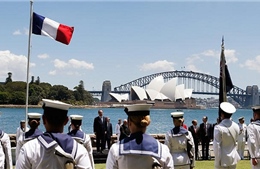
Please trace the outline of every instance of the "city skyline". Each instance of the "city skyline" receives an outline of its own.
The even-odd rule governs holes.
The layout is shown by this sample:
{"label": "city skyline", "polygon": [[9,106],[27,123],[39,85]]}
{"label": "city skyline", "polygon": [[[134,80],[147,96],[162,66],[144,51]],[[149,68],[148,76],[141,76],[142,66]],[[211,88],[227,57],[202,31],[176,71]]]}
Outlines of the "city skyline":
{"label": "city skyline", "polygon": [[[252,2],[210,1],[183,2],[177,1],[139,1],[131,2],[125,1],[121,2],[117,1],[55,1],[55,2],[35,0],[33,4],[34,12],[61,23],[75,28],[71,42],[68,46],[55,41],[47,37],[32,35],[31,40],[30,72],[29,79],[33,76],[40,77],[41,82],[47,82],[53,85],[63,85],[72,90],[82,79],[86,90],[101,90],[103,81],[110,80],[113,88],[145,76],[161,72],[180,70],[199,72],[219,77],[219,62],[223,35],[225,40],[225,52],[228,68],[234,85],[245,90],[247,86],[260,85],[258,78],[260,71],[260,30],[260,21],[258,21],[260,2],[256,1]],[[1,16],[0,20],[3,24],[0,33],[2,41],[0,48],[0,81],[5,81],[8,72],[12,72],[14,81],[26,81],[26,69],[28,50],[28,40],[30,1],[0,1]]]}

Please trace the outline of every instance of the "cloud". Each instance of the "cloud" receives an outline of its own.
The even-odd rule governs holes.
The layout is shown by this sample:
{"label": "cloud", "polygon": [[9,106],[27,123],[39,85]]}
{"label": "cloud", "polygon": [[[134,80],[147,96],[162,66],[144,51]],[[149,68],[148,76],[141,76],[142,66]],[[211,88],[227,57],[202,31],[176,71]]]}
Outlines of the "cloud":
{"label": "cloud", "polygon": [[[13,76],[12,77],[13,80],[16,81],[25,81],[26,77],[27,69],[27,57],[23,55],[17,55],[12,53],[8,50],[4,51],[0,51],[0,66],[1,68],[0,73],[0,77],[1,81],[5,81],[8,72],[11,72]],[[37,65],[34,63],[30,63],[30,67],[33,67]]]}
{"label": "cloud", "polygon": [[29,35],[29,29],[28,28],[24,28],[23,30],[25,35]]}
{"label": "cloud", "polygon": [[225,55],[227,64],[230,63],[234,63],[238,61],[238,58],[236,56],[236,51],[235,50],[227,49],[225,51]]}
{"label": "cloud", "polygon": [[49,58],[49,55],[47,54],[41,54],[37,56],[38,58],[43,59]]}
{"label": "cloud", "polygon": [[260,62],[260,55],[259,55],[255,57],[256,58],[251,60],[251,59],[246,60],[244,64],[241,64],[241,67],[245,67],[249,69],[250,70],[255,70],[260,73],[260,66],[259,68]]}
{"label": "cloud", "polygon": [[54,67],[60,69],[62,69],[69,66],[68,65],[65,61],[58,60],[60,59],[56,59],[52,62],[54,62]]}
{"label": "cloud", "polygon": [[72,67],[76,69],[82,68],[83,69],[94,69],[93,63],[88,63],[84,61],[80,61],[75,59],[70,59],[68,62],[68,64]]}
{"label": "cloud", "polygon": [[20,30],[17,30],[13,32],[13,35],[21,35],[22,34]]}
{"label": "cloud", "polygon": [[56,75],[57,74],[56,70],[52,70],[54,71],[49,71],[49,74],[52,75]]}
{"label": "cloud", "polygon": [[13,32],[13,35],[29,35],[29,29],[27,28],[23,28],[23,32],[19,29]]}
{"label": "cloud", "polygon": [[162,61],[157,61],[153,63],[144,63],[140,68],[141,71],[149,71],[153,70],[158,71],[169,71],[174,70],[174,66],[173,68],[174,63],[172,62],[170,62],[166,60],[160,60]]}
{"label": "cloud", "polygon": [[[205,64],[207,64],[209,57],[211,60],[211,62],[213,62],[217,61],[218,64],[220,61],[220,53],[221,51],[210,50],[206,50],[198,54],[194,54],[186,59],[186,68],[191,71],[204,72],[200,70],[196,67],[200,67],[200,65]],[[238,61],[238,59],[236,56],[236,51],[232,49],[226,49],[225,52],[226,63],[228,64],[230,63],[234,63]]]}
{"label": "cloud", "polygon": [[56,75],[60,73],[62,73],[68,75],[74,75],[78,76],[82,75],[82,73],[77,71],[78,70],[84,69],[87,70],[93,70],[94,68],[94,67],[93,63],[88,63],[84,61],[80,61],[75,59],[70,59],[70,60],[66,62],[67,61],[58,60],[60,59],[56,59],[52,62],[54,63],[55,70],[50,71],[49,74],[52,75]]}
{"label": "cloud", "polygon": [[215,58],[220,56],[220,52],[218,52],[214,50],[207,50],[201,53],[202,56],[206,56],[215,57]]}

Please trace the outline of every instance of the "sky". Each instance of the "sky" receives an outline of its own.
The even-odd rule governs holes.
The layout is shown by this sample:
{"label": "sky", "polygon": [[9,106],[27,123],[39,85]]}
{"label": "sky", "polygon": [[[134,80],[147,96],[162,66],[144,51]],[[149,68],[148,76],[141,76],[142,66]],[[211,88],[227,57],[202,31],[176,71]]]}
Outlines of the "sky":
{"label": "sky", "polygon": [[[33,0],[33,11],[41,15],[63,24],[74,27],[73,37],[69,45],[65,45],[47,37],[32,34],[31,39],[30,57],[29,80],[32,76],[39,77],[41,82],[46,82],[52,85],[63,85],[72,90],[82,79],[86,90],[102,90],[102,83],[106,80],[110,80],[113,88],[151,74],[176,70],[183,70],[209,74],[215,77],[219,77],[219,64],[222,39],[224,35],[226,61],[234,85],[244,89],[248,86],[256,85],[260,86],[259,76],[260,72],[260,1],[140,1],[136,0],[132,1],[77,1],[59,0],[54,1]],[[4,82],[8,72],[12,72],[12,81],[26,81],[27,73],[28,48],[30,13],[30,0],[6,1],[0,0],[0,81]]]}

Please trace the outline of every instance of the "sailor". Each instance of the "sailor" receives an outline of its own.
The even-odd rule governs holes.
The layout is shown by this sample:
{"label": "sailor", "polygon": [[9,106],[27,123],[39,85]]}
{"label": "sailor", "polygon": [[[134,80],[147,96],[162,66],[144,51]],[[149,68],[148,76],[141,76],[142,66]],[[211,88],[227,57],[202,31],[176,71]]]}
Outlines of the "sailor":
{"label": "sailor", "polygon": [[89,155],[87,151],[84,146],[76,142],[73,138],[66,134],[63,134],[64,127],[69,120],[68,115],[67,117],[68,110],[71,105],[55,100],[43,99],[43,113],[42,117],[46,132],[42,134],[35,139],[29,141],[23,145],[20,151],[17,163],[16,164],[16,168],[23,169],[23,168],[32,169],[64,169],[70,167],[77,167],[77,169],[92,169],[92,167],[89,159]]}
{"label": "sailor", "polygon": [[237,141],[237,150],[242,160],[244,159],[244,154],[246,139],[246,130],[247,126],[244,122],[244,120],[245,122],[244,117],[241,117],[238,119],[239,121],[238,125],[240,130],[239,133]]}
{"label": "sailor", "polygon": [[41,114],[39,113],[28,113],[28,125],[30,126],[30,130],[24,133],[23,133],[22,137],[20,137],[16,145],[16,161],[17,161],[21,147],[28,141],[38,137],[38,136],[42,134],[42,131],[39,130],[38,127],[40,124]]}
{"label": "sailor", "polygon": [[162,168],[169,169],[173,168],[173,161],[169,151],[168,147],[161,143],[157,140],[151,136],[145,133],[148,125],[150,124],[150,109],[151,105],[147,104],[136,104],[134,105],[130,105],[126,106],[125,111],[128,116],[128,125],[131,133],[130,136],[123,139],[119,142],[113,144],[109,151],[106,163],[106,169],[147,169],[152,168],[156,165],[160,165]]}
{"label": "sailor", "polygon": [[0,147],[0,169],[11,169],[13,168],[12,157],[11,150],[11,146],[10,139],[8,134],[1,130],[0,131],[0,142],[1,140]]}
{"label": "sailor", "polygon": [[79,115],[70,115],[71,127],[71,131],[67,134],[69,135],[79,143],[83,145],[87,150],[88,151],[91,164],[91,165],[93,169],[95,168],[94,163],[93,154],[93,150],[90,136],[89,135],[82,132],[81,128],[83,116]]}
{"label": "sailor", "polygon": [[27,132],[29,129],[26,125],[26,124],[25,120],[21,120],[19,126],[16,131],[16,141],[17,143],[20,138],[21,136],[22,138],[23,133]]}
{"label": "sailor", "polygon": [[236,109],[231,103],[227,102],[223,102],[220,104],[221,114],[221,122],[217,125],[215,126],[214,130],[214,134],[213,147],[215,155],[215,169],[235,169],[237,164],[240,159],[240,157],[236,149],[236,143],[238,136],[239,132],[239,128],[238,124],[232,121],[231,118],[232,114],[235,113]]}
{"label": "sailor", "polygon": [[252,106],[253,114],[253,118],[254,120],[249,124],[247,128],[248,138],[247,143],[248,141],[248,146],[249,152],[250,152],[252,169],[260,169],[260,132],[260,106],[254,106],[253,108]]}
{"label": "sailor", "polygon": [[174,128],[167,132],[165,136],[165,145],[167,145],[174,161],[174,169],[191,169],[194,167],[195,159],[195,147],[193,138],[191,132],[186,129],[182,127],[184,111],[183,113],[179,111],[177,112],[173,112],[172,111],[171,116],[173,120]]}

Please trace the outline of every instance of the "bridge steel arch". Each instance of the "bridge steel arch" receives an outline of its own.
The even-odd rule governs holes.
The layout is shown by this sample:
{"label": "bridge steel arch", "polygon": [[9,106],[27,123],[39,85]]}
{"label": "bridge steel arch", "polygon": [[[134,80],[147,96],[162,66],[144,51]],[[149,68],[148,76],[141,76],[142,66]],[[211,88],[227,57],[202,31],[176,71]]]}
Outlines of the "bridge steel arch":
{"label": "bridge steel arch", "polygon": [[[200,89],[194,89],[194,94],[209,94],[216,95],[218,94],[219,84],[219,78],[206,74],[197,72],[189,71],[175,71],[161,72],[142,77],[127,83],[114,88],[115,93],[116,92],[129,92],[131,88],[131,86],[137,86],[145,88],[155,77],[159,76],[163,76],[163,77],[166,82],[175,77],[186,79],[191,79],[195,81],[199,82],[199,88],[202,88],[202,92]],[[246,91],[234,85],[234,87],[229,91],[228,95],[232,98],[243,107],[245,106],[247,96]],[[205,92],[204,90],[204,84],[207,84],[213,88],[213,87],[217,90],[214,92]],[[201,87],[200,81],[201,82],[203,83],[203,87]]]}

